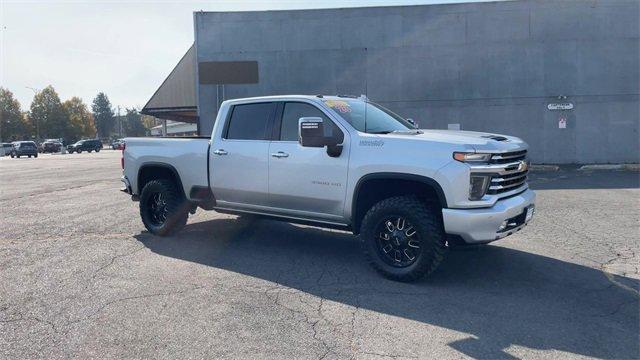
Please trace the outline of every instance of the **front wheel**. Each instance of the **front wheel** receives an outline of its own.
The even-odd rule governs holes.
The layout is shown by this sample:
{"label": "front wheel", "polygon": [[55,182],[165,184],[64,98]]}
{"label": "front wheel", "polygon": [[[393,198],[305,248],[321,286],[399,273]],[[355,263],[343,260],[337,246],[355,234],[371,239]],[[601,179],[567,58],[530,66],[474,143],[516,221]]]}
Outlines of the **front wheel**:
{"label": "front wheel", "polygon": [[77,150],[75,151],[79,154],[82,153],[82,150]]}
{"label": "front wheel", "polygon": [[446,237],[440,215],[435,207],[431,207],[419,199],[413,196],[400,196],[383,200],[374,205],[363,218],[360,236],[364,252],[368,261],[379,273],[388,278],[399,281],[415,281],[433,272],[443,259],[446,248]]}
{"label": "front wheel", "polygon": [[34,157],[37,158],[38,156],[38,154],[35,154]]}
{"label": "front wheel", "polygon": [[96,148],[95,151],[96,153],[100,151],[100,148]]}
{"label": "front wheel", "polygon": [[145,185],[141,193],[140,200],[140,214],[143,222],[148,231],[156,235],[165,236],[172,234],[182,229],[185,225],[188,218],[189,204],[173,182],[169,180],[159,179],[161,180],[152,180]]}
{"label": "front wheel", "polygon": [[10,154],[11,158],[14,158],[16,156],[12,153]]}

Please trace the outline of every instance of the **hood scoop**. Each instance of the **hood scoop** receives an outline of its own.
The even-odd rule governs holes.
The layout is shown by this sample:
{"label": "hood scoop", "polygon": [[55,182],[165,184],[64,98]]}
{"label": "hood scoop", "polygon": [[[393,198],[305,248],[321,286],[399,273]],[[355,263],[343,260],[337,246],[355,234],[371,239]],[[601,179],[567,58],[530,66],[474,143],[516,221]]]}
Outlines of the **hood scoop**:
{"label": "hood scoop", "polygon": [[483,135],[482,138],[486,138],[501,142],[507,141],[509,140],[505,137],[496,135]]}

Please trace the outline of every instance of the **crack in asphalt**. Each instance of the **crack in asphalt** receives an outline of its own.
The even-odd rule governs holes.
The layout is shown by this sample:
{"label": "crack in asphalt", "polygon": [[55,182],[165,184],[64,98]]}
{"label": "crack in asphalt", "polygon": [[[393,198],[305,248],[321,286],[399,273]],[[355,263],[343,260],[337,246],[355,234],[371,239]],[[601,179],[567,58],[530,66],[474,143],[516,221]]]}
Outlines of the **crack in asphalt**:
{"label": "crack in asphalt", "polygon": [[90,319],[99,314],[105,309],[111,305],[119,303],[133,300],[137,300],[150,298],[184,294],[201,289],[205,288],[205,286],[198,285],[194,285],[189,289],[183,289],[174,291],[162,292],[132,296],[114,299],[114,300],[107,302],[100,306],[97,310],[86,316],[70,321],[66,322],[62,327],[69,327],[72,325],[80,323]]}

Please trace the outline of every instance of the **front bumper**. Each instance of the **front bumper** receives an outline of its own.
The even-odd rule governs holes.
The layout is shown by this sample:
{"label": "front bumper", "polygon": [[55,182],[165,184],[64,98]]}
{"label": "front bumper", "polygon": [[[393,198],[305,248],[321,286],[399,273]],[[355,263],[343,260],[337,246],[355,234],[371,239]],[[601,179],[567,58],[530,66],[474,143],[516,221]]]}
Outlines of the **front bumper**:
{"label": "front bumper", "polygon": [[[442,210],[445,231],[448,234],[460,236],[466,243],[484,243],[500,239],[516,232],[526,226],[528,222],[525,218],[526,210],[535,205],[536,194],[532,190],[528,189],[517,195],[496,202],[495,205],[489,208],[471,209],[451,209],[447,208]],[[509,220],[509,225],[514,221],[515,225],[507,227],[506,230],[500,231],[500,227],[505,220]]]}

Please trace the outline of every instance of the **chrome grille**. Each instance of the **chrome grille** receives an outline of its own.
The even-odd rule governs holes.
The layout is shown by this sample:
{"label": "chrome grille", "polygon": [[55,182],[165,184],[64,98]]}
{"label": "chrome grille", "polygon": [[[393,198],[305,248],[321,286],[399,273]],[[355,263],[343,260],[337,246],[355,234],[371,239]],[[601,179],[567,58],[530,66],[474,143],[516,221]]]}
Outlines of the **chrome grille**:
{"label": "chrome grille", "polygon": [[522,162],[525,161],[527,152],[526,150],[512,152],[493,155],[490,161],[491,164],[505,164],[504,170],[499,173],[492,176],[489,188],[488,189],[487,194],[500,194],[514,190],[524,185],[527,179],[528,169],[528,161],[523,169],[521,166]]}
{"label": "chrome grille", "polygon": [[492,155],[490,162],[492,164],[501,164],[514,162],[526,159],[527,150],[523,150],[519,151],[498,154]]}

